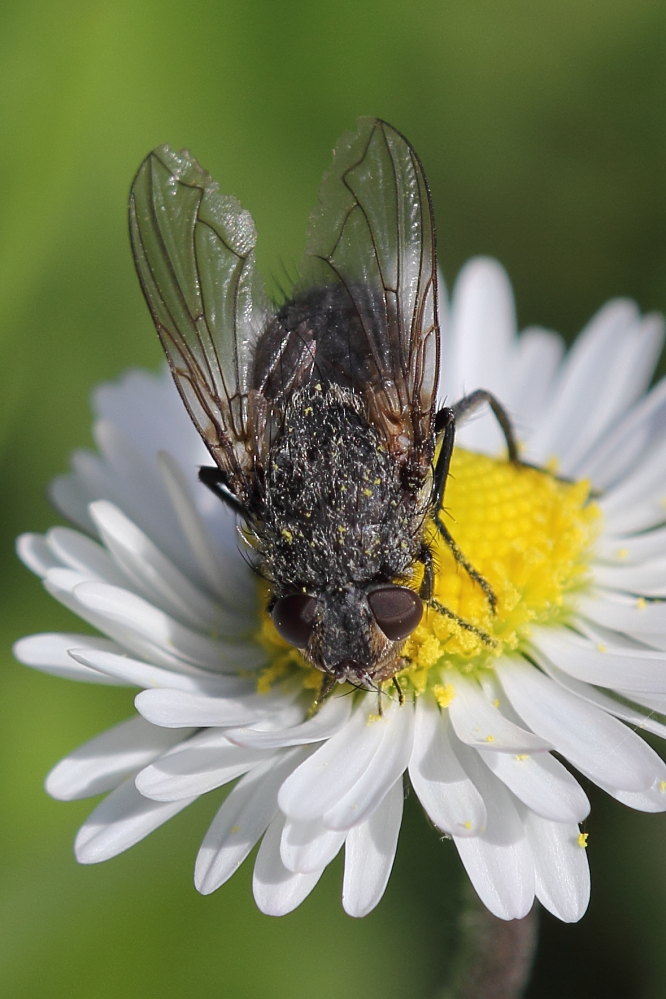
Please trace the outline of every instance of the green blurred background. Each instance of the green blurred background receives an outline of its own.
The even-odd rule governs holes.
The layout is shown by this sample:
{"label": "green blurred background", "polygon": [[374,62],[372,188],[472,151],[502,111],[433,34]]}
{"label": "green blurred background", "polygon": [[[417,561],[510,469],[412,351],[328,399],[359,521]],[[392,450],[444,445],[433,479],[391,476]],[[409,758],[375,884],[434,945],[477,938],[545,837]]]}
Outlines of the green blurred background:
{"label": "green blurred background", "polygon": [[[335,140],[361,113],[383,116],[407,134],[423,157],[433,189],[443,265],[449,282],[466,258],[481,251],[501,257],[515,282],[520,323],[541,322],[572,336],[607,297],[633,295],[646,310],[666,308],[666,111],[666,7],[658,0],[608,0],[604,3],[473,0],[340,0],[325,5],[309,0],[78,1],[8,0],[0,13],[0,126],[4,146],[0,208],[0,331],[3,571],[2,795],[5,815],[0,852],[0,984],[12,997],[134,997],[207,995],[335,999],[348,991],[367,997],[434,997],[444,973],[457,898],[457,861],[410,803],[392,882],[379,910],[361,922],[345,917],[340,906],[340,868],[334,865],[304,906],[279,921],[258,914],[251,899],[249,866],[211,898],[198,897],[191,884],[194,854],[216,804],[211,795],[123,857],[96,868],[77,867],[70,843],[90,804],[53,803],[41,789],[43,774],[68,750],[130,712],[131,695],[111,688],[91,688],[44,677],[11,663],[10,642],[25,632],[77,627],[13,557],[13,537],[22,530],[43,530],[56,520],[45,499],[45,484],[66,466],[70,449],[90,442],[89,392],[93,386],[136,364],[156,368],[161,358],[133,272],[124,221],[128,184],[142,156],[158,142],[186,145],[256,217],[264,269],[279,276],[299,261],[307,216]],[[666,868],[663,863],[664,818],[631,813],[596,795],[589,830],[594,893],[589,914],[578,927],[561,926],[547,917],[531,997],[662,997],[665,993]]]}

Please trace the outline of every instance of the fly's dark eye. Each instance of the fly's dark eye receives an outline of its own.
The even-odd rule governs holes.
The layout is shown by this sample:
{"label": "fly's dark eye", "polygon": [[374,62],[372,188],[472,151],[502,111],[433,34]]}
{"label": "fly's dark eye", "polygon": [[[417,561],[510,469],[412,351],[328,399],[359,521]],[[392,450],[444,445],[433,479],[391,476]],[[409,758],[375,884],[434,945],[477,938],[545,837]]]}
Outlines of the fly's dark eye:
{"label": "fly's dark eye", "polygon": [[399,641],[407,637],[417,626],[421,619],[423,611],[423,604],[418,595],[408,588],[394,585],[390,585],[375,589],[368,594],[368,602],[377,623],[387,638],[392,641]]}
{"label": "fly's dark eye", "polygon": [[302,648],[307,645],[313,626],[317,601],[315,597],[305,593],[295,593],[277,599],[272,610],[272,619],[277,631],[288,642],[298,648]]}

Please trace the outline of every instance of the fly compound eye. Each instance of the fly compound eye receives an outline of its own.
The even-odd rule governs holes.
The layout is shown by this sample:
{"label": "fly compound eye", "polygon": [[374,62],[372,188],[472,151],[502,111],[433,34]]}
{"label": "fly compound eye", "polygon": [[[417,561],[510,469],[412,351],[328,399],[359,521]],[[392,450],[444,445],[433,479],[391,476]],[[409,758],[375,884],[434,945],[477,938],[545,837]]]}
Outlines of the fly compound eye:
{"label": "fly compound eye", "polygon": [[317,601],[315,597],[305,593],[295,593],[277,599],[272,609],[272,619],[278,633],[288,642],[298,648],[304,648],[308,643],[312,631]]}
{"label": "fly compound eye", "polygon": [[372,590],[368,595],[368,601],[372,612],[378,625],[386,637],[392,641],[399,641],[406,638],[417,626],[421,619],[423,611],[423,605],[419,596],[408,588],[395,585],[389,585]]}

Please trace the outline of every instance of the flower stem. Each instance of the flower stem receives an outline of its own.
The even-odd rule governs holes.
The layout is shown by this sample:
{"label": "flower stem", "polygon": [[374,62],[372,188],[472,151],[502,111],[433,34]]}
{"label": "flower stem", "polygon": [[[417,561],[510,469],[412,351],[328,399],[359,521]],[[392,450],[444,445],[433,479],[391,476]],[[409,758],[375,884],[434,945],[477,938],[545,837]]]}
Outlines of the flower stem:
{"label": "flower stem", "polygon": [[440,995],[439,999],[508,999],[520,999],[528,982],[537,943],[537,909],[536,904],[525,918],[507,921],[497,918],[485,908],[471,888],[466,886],[467,897],[464,902],[459,922],[458,951],[449,984]]}

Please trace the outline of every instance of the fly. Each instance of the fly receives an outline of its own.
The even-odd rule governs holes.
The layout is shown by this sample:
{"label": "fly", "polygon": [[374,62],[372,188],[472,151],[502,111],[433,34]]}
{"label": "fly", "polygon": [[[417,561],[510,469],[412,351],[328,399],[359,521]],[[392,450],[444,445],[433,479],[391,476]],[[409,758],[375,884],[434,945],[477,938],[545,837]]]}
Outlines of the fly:
{"label": "fly", "polygon": [[[431,519],[461,565],[483,590],[492,608],[496,598],[488,583],[465,558],[439,516],[453,449],[456,421],[480,405],[489,403],[507,439],[509,460],[519,461],[510,422],[495,398],[480,388],[451,407],[436,408],[440,358],[435,227],[428,183],[418,155],[402,135],[382,120],[365,118],[338,143],[311,219],[302,274],[289,300],[277,307],[268,300],[255,268],[256,235],[253,220],[234,198],[224,194],[188,152],[159,146],[142,162],[132,186],[129,207],[132,249],[141,286],[181,397],[214,462],[200,470],[200,479],[242,518],[270,593],[268,608],[277,631],[323,674],[321,698],[340,682],[375,690],[405,667],[402,645],[420,622],[425,604],[479,634],[479,630],[433,599],[433,557],[424,535]],[[416,565],[424,567],[418,590],[414,582]]]}

